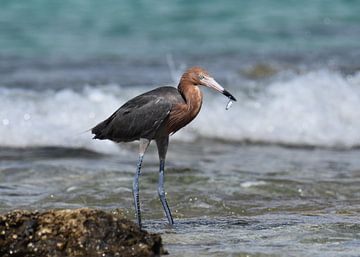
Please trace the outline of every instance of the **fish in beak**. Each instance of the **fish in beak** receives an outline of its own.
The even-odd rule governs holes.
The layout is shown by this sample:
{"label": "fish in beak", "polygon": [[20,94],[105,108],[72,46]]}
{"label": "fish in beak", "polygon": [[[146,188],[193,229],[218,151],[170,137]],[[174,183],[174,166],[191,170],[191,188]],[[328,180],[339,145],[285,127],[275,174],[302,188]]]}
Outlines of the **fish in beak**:
{"label": "fish in beak", "polygon": [[221,93],[227,97],[230,99],[228,100],[237,101],[235,97],[229,92],[222,87],[219,83],[217,83],[215,79],[209,76],[203,76],[205,77],[201,80],[203,85],[213,89]]}

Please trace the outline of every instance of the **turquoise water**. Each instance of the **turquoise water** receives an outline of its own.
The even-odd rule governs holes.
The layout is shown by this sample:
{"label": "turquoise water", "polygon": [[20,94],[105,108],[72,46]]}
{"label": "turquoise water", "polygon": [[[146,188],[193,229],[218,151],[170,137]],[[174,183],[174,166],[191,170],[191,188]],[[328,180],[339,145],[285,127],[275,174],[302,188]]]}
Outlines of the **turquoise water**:
{"label": "turquoise water", "polygon": [[23,56],[89,57],[120,57],[163,58],[168,52],[177,55],[195,55],[267,53],[312,52],[340,52],[359,51],[360,33],[360,3],[356,1],[330,1],[326,0],[310,1],[261,0],[255,1],[153,1],[83,1],[47,1],[30,0],[26,1],[1,1],[0,6],[0,55]]}

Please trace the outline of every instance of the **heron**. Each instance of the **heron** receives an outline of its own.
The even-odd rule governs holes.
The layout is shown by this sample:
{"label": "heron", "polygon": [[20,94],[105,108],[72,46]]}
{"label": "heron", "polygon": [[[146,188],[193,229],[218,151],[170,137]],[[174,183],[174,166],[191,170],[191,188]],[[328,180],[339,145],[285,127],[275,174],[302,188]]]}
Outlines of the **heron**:
{"label": "heron", "polygon": [[157,191],[167,219],[171,227],[174,223],[173,218],[166,198],[166,194],[164,186],[165,160],[169,142],[169,136],[173,134],[191,122],[198,114],[202,105],[203,94],[199,87],[203,86],[211,88],[221,93],[230,99],[228,101],[236,101],[235,97],[221,86],[205,69],[198,67],[191,67],[181,77],[177,88],[169,86],[159,87],[135,97],[125,103],[108,118],[90,130],[94,135],[93,139],[108,139],[115,142],[127,142],[139,140],[139,152],[135,175],[133,179],[133,187],[132,189],[137,223],[140,228],[142,227],[141,214],[139,195],[139,179],[144,155],[151,141],[155,139],[159,157],[159,178]]}

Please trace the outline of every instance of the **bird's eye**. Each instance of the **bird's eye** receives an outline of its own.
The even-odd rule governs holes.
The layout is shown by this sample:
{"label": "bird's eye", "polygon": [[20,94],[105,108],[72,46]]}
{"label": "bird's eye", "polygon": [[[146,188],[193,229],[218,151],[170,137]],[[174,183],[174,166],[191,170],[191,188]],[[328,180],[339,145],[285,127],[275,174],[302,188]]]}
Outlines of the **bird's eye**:
{"label": "bird's eye", "polygon": [[201,74],[201,75],[198,76],[199,80],[203,80],[205,77],[205,76]]}

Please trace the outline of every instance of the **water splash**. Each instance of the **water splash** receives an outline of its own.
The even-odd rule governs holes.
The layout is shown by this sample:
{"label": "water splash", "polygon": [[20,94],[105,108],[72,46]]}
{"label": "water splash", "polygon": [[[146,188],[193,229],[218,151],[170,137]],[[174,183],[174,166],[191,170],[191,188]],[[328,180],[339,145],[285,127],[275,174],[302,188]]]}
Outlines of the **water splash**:
{"label": "water splash", "polygon": [[[246,141],[294,145],[307,145],[333,147],[352,147],[360,145],[360,114],[357,109],[360,104],[360,73],[350,76],[345,76],[336,72],[321,70],[298,75],[286,80],[277,80],[262,88],[256,96],[248,96],[239,89],[236,94],[240,96],[239,102],[231,112],[224,112],[223,106],[219,96],[210,92],[203,90],[206,95],[203,108],[196,120],[175,135],[173,139],[183,141],[200,137],[214,138],[239,142]],[[90,133],[79,134],[89,129],[108,116],[127,100],[149,89],[144,87],[123,87],[113,84],[109,85],[92,87],[88,86],[79,91],[71,89],[39,91],[24,89],[12,89],[0,88],[0,101],[2,105],[0,112],[0,134],[5,136],[0,137],[0,146],[22,147],[31,146],[52,146],[81,147],[103,151],[112,151],[117,148],[111,142],[91,140]],[[226,106],[230,107],[231,101]]]}

